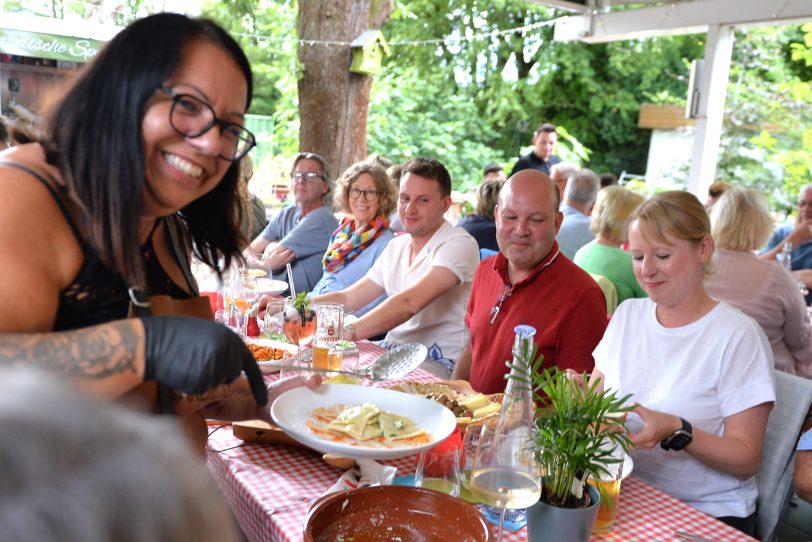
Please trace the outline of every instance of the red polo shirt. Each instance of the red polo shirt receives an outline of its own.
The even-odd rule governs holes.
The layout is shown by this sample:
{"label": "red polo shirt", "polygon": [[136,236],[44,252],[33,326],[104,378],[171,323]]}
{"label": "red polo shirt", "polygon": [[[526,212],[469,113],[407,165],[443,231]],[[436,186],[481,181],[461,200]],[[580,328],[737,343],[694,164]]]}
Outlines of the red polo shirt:
{"label": "red polo shirt", "polygon": [[549,253],[530,274],[514,286],[502,303],[494,323],[490,324],[492,309],[510,285],[506,258],[501,252],[482,261],[476,270],[465,321],[470,333],[472,360],[469,381],[474,389],[483,393],[504,392],[507,369],[504,362],[512,358],[511,350],[514,338],[514,327],[521,324],[531,325],[537,330],[535,341],[544,357],[543,367],[555,365],[562,369],[591,372],[594,366],[593,351],[601,339],[607,324],[605,299],[603,293],[591,277],[560,252],[555,242]]}

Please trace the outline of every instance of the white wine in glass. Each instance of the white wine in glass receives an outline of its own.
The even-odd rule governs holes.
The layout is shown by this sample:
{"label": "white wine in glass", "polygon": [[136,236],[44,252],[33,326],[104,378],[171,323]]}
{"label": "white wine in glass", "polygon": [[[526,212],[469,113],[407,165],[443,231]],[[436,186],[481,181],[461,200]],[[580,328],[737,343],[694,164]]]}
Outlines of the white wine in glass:
{"label": "white wine in glass", "polygon": [[495,431],[486,425],[482,429],[469,482],[469,489],[481,502],[500,508],[497,542],[501,542],[506,508],[514,509],[527,508],[539,500],[541,489],[540,469],[534,453],[530,450],[532,439],[532,432],[524,431],[514,433]]}
{"label": "white wine in glass", "polygon": [[536,475],[509,467],[487,467],[473,471],[469,482],[470,488],[484,504],[508,509],[526,508],[538,501],[540,496],[540,481]]}

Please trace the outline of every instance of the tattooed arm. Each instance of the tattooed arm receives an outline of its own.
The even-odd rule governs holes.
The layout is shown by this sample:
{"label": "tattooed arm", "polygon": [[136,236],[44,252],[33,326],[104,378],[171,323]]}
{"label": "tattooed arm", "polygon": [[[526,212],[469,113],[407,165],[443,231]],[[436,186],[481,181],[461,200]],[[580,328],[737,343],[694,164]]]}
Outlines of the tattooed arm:
{"label": "tattooed arm", "polygon": [[131,319],[65,332],[0,334],[0,366],[33,366],[47,371],[55,375],[75,382],[99,395],[109,398],[119,397],[141,383],[144,375],[144,330],[140,319]]}

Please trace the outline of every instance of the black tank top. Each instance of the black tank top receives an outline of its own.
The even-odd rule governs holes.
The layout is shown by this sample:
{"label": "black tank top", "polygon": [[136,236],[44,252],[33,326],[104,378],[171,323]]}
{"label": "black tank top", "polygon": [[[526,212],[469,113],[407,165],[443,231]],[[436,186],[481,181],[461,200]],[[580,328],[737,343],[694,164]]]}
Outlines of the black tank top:
{"label": "black tank top", "polygon": [[[55,187],[40,175],[24,165],[5,161],[1,161],[0,165],[15,167],[27,172],[43,184],[56,202],[78,242],[83,254],[83,263],[76,276],[67,287],[60,292],[57,312],[52,331],[72,330],[126,318],[129,310],[129,300],[128,287],[121,275],[104,264],[90,244],[86,242],[64,203],[65,192],[59,193]],[[159,223],[157,221],[146,243],[141,247],[145,263],[148,293],[152,295],[168,295],[175,299],[186,299],[194,297],[175,283],[160,265],[152,243],[152,237]],[[167,228],[175,227],[168,221],[177,219],[172,217],[160,218]],[[189,284],[190,291],[196,291],[195,285]]]}

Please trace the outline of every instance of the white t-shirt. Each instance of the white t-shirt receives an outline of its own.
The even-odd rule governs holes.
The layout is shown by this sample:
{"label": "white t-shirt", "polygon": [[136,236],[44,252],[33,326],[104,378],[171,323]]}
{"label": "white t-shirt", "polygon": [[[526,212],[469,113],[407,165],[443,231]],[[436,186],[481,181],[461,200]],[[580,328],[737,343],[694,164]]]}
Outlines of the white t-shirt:
{"label": "white t-shirt", "polygon": [[445,292],[404,323],[392,329],[386,336],[386,341],[399,342],[415,342],[423,344],[429,349],[429,358],[436,360],[457,360],[468,340],[468,331],[463,323],[475,270],[479,262],[479,250],[475,239],[462,228],[455,227],[444,221],[442,225],[410,263],[411,235],[400,235],[389,243],[368,273],[366,277],[385,289],[387,296],[391,297],[415,284],[433,267],[444,267],[456,275],[460,283]]}
{"label": "white t-shirt", "polygon": [[[619,396],[632,394],[631,400],[651,409],[680,416],[697,428],[718,436],[723,434],[723,418],[763,403],[775,400],[772,353],[766,337],[757,323],[737,309],[721,302],[699,320],[678,328],[665,328],[657,321],[654,303],[649,299],[630,299],[619,306],[594,354],[596,366],[605,376],[605,388],[619,390]],[[664,450],[657,446],[650,450],[633,450],[634,473],[660,489],[715,517],[729,516],[746,517],[754,512],[757,489],[754,477],[743,481],[705,465],[684,452]],[[629,416],[630,431],[640,431],[640,418],[633,414]]]}

